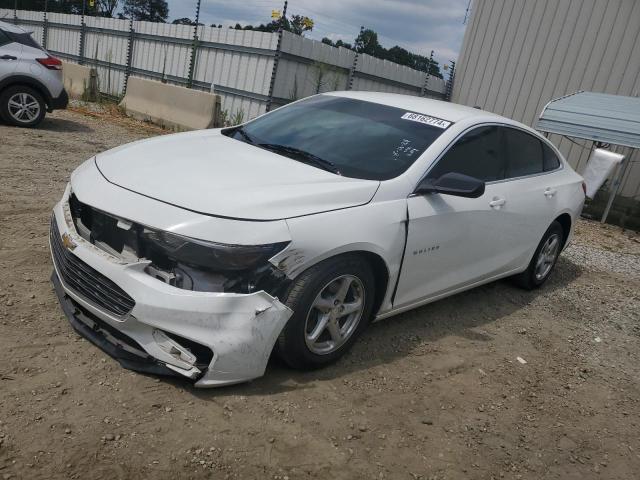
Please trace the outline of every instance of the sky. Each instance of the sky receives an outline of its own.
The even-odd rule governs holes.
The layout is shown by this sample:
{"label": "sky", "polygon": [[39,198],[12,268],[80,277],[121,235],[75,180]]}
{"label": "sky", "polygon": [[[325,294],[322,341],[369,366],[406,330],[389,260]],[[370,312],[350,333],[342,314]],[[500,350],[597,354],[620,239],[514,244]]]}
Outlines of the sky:
{"label": "sky", "polygon": [[[469,0],[289,0],[287,14],[306,15],[314,20],[313,32],[306,32],[305,36],[319,40],[326,36],[335,41],[339,39],[352,43],[362,25],[377,32],[380,44],[386,48],[398,45],[412,52],[428,56],[433,49],[435,59],[444,64],[456,59],[461,46],[465,27],[464,22]],[[202,0],[200,21],[207,25],[214,23],[224,25],[268,23],[273,9],[282,9],[283,2],[276,0]],[[168,0],[171,20],[182,17],[194,18],[196,0]]]}

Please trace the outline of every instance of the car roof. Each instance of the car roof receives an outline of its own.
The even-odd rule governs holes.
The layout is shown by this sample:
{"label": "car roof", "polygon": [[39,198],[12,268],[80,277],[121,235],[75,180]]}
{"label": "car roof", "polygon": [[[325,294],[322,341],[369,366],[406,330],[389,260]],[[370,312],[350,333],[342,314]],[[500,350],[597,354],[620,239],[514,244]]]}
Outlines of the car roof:
{"label": "car roof", "polygon": [[18,33],[30,33],[18,26],[0,20],[0,29],[1,29],[7,32]]}
{"label": "car roof", "polygon": [[445,101],[430,99],[430,98],[391,93],[358,91],[338,91],[325,93],[325,95],[331,95],[371,102],[399,108],[413,112],[415,112],[453,122],[458,122],[462,120],[491,117],[497,121],[503,121],[506,123],[514,123],[514,121],[487,111]]}

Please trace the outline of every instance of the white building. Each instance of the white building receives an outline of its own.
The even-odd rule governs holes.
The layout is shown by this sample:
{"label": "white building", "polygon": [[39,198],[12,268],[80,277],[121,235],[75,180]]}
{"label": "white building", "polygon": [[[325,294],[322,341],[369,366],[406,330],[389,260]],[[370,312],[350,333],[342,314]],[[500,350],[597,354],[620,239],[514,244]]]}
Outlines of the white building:
{"label": "white building", "polygon": [[[521,121],[534,127],[543,108],[552,99],[581,90],[631,96],[640,96],[640,0],[473,0],[471,17],[466,29],[451,99],[455,102],[475,106]],[[627,155],[629,163],[619,191],[621,198],[616,200],[614,218],[629,225],[640,221],[640,153],[626,149],[618,149]],[[582,171],[589,157],[590,142],[574,139],[575,143],[553,134],[550,139],[558,146],[578,172]]]}

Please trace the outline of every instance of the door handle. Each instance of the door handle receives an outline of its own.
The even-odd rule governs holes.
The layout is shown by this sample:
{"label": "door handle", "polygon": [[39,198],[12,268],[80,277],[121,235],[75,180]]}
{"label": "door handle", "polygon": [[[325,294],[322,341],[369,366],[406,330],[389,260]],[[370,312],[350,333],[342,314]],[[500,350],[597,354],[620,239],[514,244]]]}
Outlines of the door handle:
{"label": "door handle", "polygon": [[17,60],[17,58],[16,56],[8,55],[2,55],[4,56],[0,56],[0,59],[3,60]]}
{"label": "door handle", "polygon": [[506,203],[506,199],[499,197],[494,197],[489,203],[490,207],[496,209],[500,209]]}
{"label": "door handle", "polygon": [[548,188],[545,189],[544,194],[547,198],[552,198],[557,192],[557,190],[548,187]]}

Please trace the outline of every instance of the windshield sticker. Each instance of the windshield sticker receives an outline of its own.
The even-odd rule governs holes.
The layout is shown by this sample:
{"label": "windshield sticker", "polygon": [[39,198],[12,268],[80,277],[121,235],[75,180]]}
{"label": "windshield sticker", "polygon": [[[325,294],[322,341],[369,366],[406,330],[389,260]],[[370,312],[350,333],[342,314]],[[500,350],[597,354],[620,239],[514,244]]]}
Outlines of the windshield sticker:
{"label": "windshield sticker", "polygon": [[394,150],[392,153],[393,159],[395,160],[399,159],[401,155],[410,158],[414,156],[419,150],[411,146],[411,140],[403,139],[400,143]]}
{"label": "windshield sticker", "polygon": [[425,124],[439,128],[444,129],[448,128],[452,123],[438,118],[437,118],[410,112],[406,112],[401,118],[407,120],[409,120]]}

